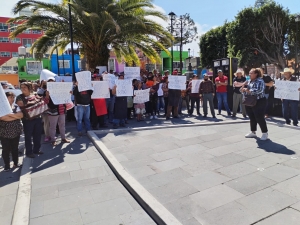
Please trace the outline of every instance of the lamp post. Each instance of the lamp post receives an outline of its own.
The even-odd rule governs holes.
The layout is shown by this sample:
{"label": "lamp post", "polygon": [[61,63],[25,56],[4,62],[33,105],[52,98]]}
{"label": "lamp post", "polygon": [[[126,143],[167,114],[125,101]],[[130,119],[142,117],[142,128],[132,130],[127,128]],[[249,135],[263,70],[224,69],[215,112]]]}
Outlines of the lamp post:
{"label": "lamp post", "polygon": [[[167,15],[169,15],[171,23],[171,33],[173,36],[173,23],[176,17],[176,14],[173,12],[171,12]],[[174,44],[172,39],[171,54],[171,58],[172,56],[171,63],[171,75],[173,72],[173,46]]]}
{"label": "lamp post", "polygon": [[296,51],[296,57],[295,61],[296,69],[295,67],[296,75],[299,76],[298,60],[298,23],[300,20],[300,16],[299,14],[295,16],[297,17],[295,19],[296,25],[296,45],[295,43]]}
{"label": "lamp post", "polygon": [[68,0],[69,17],[69,24],[70,34],[71,50],[72,54],[71,58],[72,64],[72,80],[75,81],[76,81],[75,70],[75,64],[74,55],[73,38],[73,27],[72,22],[71,7],[70,0]]}

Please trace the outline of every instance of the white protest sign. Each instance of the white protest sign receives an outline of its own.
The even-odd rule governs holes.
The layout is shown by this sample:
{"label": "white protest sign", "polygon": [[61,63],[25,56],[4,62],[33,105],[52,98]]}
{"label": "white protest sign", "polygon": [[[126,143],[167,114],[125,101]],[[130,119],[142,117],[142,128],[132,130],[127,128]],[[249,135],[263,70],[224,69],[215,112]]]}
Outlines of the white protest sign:
{"label": "white protest sign", "polygon": [[112,89],[113,89],[114,85],[115,87],[115,82],[117,79],[117,77],[113,74],[104,74],[103,77],[103,81],[108,81],[109,83],[109,88]]}
{"label": "white protest sign", "polygon": [[162,85],[164,84],[160,83],[159,86],[159,88],[157,92],[158,96],[163,96],[163,94]]}
{"label": "white protest sign", "polygon": [[191,93],[199,93],[199,89],[201,81],[202,80],[192,80],[192,88]]}
{"label": "white protest sign", "polygon": [[147,90],[135,90],[134,93],[135,96],[134,97],[133,103],[138,103],[136,104],[144,103],[149,101],[149,95],[150,89],[145,89]]}
{"label": "white protest sign", "polygon": [[55,105],[72,103],[70,91],[71,91],[73,87],[73,83],[71,82],[48,82],[47,85],[47,89],[51,98],[51,99]]}
{"label": "white protest sign", "polygon": [[85,91],[88,90],[92,90],[93,88],[92,89],[91,76],[91,72],[89,71],[83,71],[81,72],[75,73],[78,84],[78,88],[79,92]]}
{"label": "white protest sign", "polygon": [[116,87],[117,85],[116,92],[116,96],[120,97],[123,96],[133,96],[133,94],[132,81],[130,80],[116,80]]}
{"label": "white protest sign", "polygon": [[56,78],[56,82],[72,82],[72,76],[59,76],[57,77]]}
{"label": "white protest sign", "polygon": [[4,116],[8,114],[12,113],[12,109],[10,105],[3,89],[1,85],[0,92],[0,117]]}
{"label": "white protest sign", "polygon": [[92,81],[92,83],[94,90],[92,95],[91,98],[94,99],[110,98],[109,85],[110,84],[106,81]]}
{"label": "white protest sign", "polygon": [[98,66],[95,68],[99,69],[99,74],[101,74],[107,71],[107,67],[105,66]]}
{"label": "white protest sign", "polygon": [[186,90],[186,76],[177,76],[169,75],[168,78],[169,83],[168,86],[169,89],[180,90]]}
{"label": "white protest sign", "polygon": [[124,70],[124,74],[125,74],[124,78],[127,79],[133,80],[134,79],[140,80],[140,67],[125,67]]}
{"label": "white protest sign", "polygon": [[275,85],[276,89],[275,90],[274,97],[280,99],[295,100],[299,101],[299,93],[300,93],[298,89],[300,88],[300,82],[290,81],[284,81],[276,80]]}
{"label": "white protest sign", "polygon": [[46,69],[43,69],[40,74],[40,81],[45,80],[43,81],[47,81],[49,78],[53,78],[56,79],[57,75],[50,71]]}
{"label": "white protest sign", "polygon": [[21,91],[20,89],[6,89],[3,91],[7,92],[11,92],[14,93],[15,96],[17,96],[23,93]]}

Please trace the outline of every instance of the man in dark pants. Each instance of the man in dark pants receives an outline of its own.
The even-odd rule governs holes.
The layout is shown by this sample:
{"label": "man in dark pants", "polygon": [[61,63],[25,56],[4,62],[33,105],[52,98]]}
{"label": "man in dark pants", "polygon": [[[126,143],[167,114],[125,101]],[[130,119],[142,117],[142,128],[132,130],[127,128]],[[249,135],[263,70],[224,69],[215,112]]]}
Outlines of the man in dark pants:
{"label": "man in dark pants", "polygon": [[200,96],[203,100],[203,106],[204,116],[202,117],[207,117],[207,100],[209,103],[209,105],[211,113],[214,119],[215,117],[216,119],[215,114],[213,100],[215,94],[214,93],[214,86],[211,80],[210,81],[207,74],[204,74],[204,82],[203,80],[200,84],[199,90]]}
{"label": "man in dark pants", "polygon": [[[269,116],[267,112],[268,103],[269,99],[268,101],[269,98],[270,90],[273,86],[274,85],[274,81],[272,79],[268,74],[264,74],[262,78],[263,78],[266,88],[265,89],[265,97],[267,101],[265,111],[266,111],[265,114],[265,118],[268,118]],[[264,68],[263,71],[264,73]]]}

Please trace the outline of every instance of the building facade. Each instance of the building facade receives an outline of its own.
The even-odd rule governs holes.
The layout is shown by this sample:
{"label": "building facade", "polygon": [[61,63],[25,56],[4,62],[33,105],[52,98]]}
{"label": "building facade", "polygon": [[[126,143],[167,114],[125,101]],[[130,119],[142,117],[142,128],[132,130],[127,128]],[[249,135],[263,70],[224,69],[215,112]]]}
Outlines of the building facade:
{"label": "building facade", "polygon": [[11,18],[5,17],[0,17],[0,66],[2,66],[2,70],[16,70],[16,68],[5,68],[5,63],[13,57],[18,57],[18,47],[23,46],[29,48],[35,41],[37,39],[43,35],[43,31],[39,30],[27,30],[13,39],[9,38],[10,33],[13,31],[18,24],[8,24],[7,21]]}
{"label": "building facade", "polygon": [[[168,70],[171,71],[172,69],[172,57],[165,52],[163,50],[161,53],[162,67],[162,71]],[[173,51],[173,70],[178,69],[178,72],[180,69],[180,51]],[[182,72],[183,74],[188,71],[187,70],[186,60],[189,56],[189,55],[188,51],[182,51]]]}

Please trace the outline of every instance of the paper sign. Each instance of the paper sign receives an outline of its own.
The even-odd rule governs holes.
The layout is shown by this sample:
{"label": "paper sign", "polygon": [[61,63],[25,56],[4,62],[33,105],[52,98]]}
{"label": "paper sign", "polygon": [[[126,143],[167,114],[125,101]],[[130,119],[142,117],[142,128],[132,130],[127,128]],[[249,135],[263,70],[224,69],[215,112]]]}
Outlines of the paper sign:
{"label": "paper sign", "polygon": [[93,88],[92,89],[91,76],[91,72],[89,71],[83,71],[81,72],[75,73],[78,84],[78,88],[79,92],[85,91],[88,90],[92,90]]}
{"label": "paper sign", "polygon": [[72,76],[58,76],[54,79],[56,79],[56,82],[72,82]]}
{"label": "paper sign", "polygon": [[115,87],[115,82],[117,79],[117,77],[113,74],[104,74],[103,77],[103,81],[108,81],[109,83],[109,88],[112,89],[113,89],[114,85]]}
{"label": "paper sign", "polygon": [[1,85],[0,92],[0,117],[4,116],[8,114],[12,113],[12,109],[10,105],[3,89]]}
{"label": "paper sign", "polygon": [[47,85],[47,89],[51,98],[51,99],[55,105],[63,104],[72,103],[70,91],[71,91],[73,87],[73,83],[71,82],[48,82]]}
{"label": "paper sign", "polygon": [[199,93],[199,89],[201,81],[202,80],[192,80],[192,88],[191,93]]}
{"label": "paper sign", "polygon": [[136,104],[144,103],[149,101],[149,95],[150,89],[145,89],[147,90],[135,90],[134,93],[135,97],[134,95],[133,103],[138,103]]}
{"label": "paper sign", "polygon": [[124,75],[125,73],[124,79],[128,79],[132,80],[135,79],[140,80],[140,67],[125,67],[124,70]]}
{"label": "paper sign", "polygon": [[99,69],[99,74],[102,74],[107,71],[107,67],[105,66],[98,66],[95,68]]}
{"label": "paper sign", "polygon": [[169,75],[168,78],[169,83],[168,86],[169,89],[180,90],[186,90],[186,76],[175,76]]}
{"label": "paper sign", "polygon": [[94,99],[106,98],[110,98],[109,85],[110,84],[106,81],[92,81],[92,83],[94,90],[92,95],[91,98]]}
{"label": "paper sign", "polygon": [[133,94],[132,81],[130,80],[116,80],[116,87],[117,85],[116,92],[116,96],[120,97],[123,96],[133,96]]}
{"label": "paper sign", "polygon": [[158,96],[163,96],[163,94],[162,85],[164,84],[160,83],[159,86],[159,88],[157,92]]}
{"label": "paper sign", "polygon": [[6,89],[3,91],[7,92],[11,92],[14,93],[15,96],[17,96],[23,93],[21,91],[20,89]]}
{"label": "paper sign", "polygon": [[290,81],[284,81],[276,80],[275,85],[276,89],[275,90],[274,97],[280,99],[295,100],[299,101],[299,93],[300,93],[298,89],[300,88],[300,82]]}
{"label": "paper sign", "polygon": [[40,74],[40,81],[45,80],[43,81],[47,81],[49,78],[53,78],[56,79],[57,75],[50,71],[46,69],[43,69]]}

